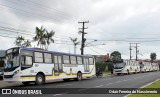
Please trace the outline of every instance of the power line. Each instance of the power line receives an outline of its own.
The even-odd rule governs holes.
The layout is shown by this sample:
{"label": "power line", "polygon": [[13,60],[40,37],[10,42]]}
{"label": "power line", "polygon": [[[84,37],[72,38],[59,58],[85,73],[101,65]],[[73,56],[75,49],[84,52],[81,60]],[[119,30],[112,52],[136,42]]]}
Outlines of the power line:
{"label": "power line", "polygon": [[[27,8],[30,7],[31,9],[35,9],[38,10],[41,9],[41,10],[44,9],[43,14],[45,12],[53,15],[58,18],[60,17],[68,19],[70,16],[67,16],[67,14],[63,12],[61,12],[55,9],[51,8],[47,6],[44,7],[44,5],[41,5],[35,2],[37,2],[29,1],[29,0],[26,1],[20,1],[20,2],[18,2],[18,3],[22,3],[20,5],[24,4],[23,5],[27,5],[28,6]],[[54,14],[53,13],[50,13],[50,11],[48,11],[52,9],[55,10],[55,11],[57,15]],[[5,0],[12,3],[16,3],[17,4],[17,2],[16,1],[9,1],[9,0]],[[33,6],[28,6],[28,5],[33,5]],[[27,4],[29,4],[27,5]],[[39,5],[39,6],[38,5]],[[58,16],[57,15],[58,15]],[[72,18],[73,18],[73,17]]]}
{"label": "power line", "polygon": [[[22,14],[20,15],[26,15],[30,17],[33,16],[34,19],[35,17],[40,19],[47,20],[45,19],[51,20],[57,22],[59,21],[60,23],[60,21],[63,22],[62,19],[55,18],[51,17],[48,15],[46,16],[39,14],[32,13],[27,11],[21,10],[17,8],[5,5],[1,4],[0,5],[0,6],[4,6],[11,9],[16,11],[20,13]],[[6,10],[4,11],[8,11],[8,10],[1,7],[2,11],[3,11]],[[4,9],[4,10],[3,10],[3,9]]]}
{"label": "power line", "polygon": [[89,49],[98,54],[101,55],[100,53],[93,49],[89,47],[88,46]]}

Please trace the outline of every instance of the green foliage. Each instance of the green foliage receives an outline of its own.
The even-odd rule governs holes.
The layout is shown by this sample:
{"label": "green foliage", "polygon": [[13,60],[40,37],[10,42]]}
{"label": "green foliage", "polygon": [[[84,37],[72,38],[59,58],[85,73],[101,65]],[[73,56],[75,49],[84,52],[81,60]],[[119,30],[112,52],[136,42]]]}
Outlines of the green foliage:
{"label": "green foliage", "polygon": [[111,56],[111,60],[114,61],[121,59],[121,53],[117,51],[113,51],[115,52],[112,52],[110,56]]}
{"label": "green foliage", "polygon": [[[158,92],[157,94],[132,94],[127,97],[159,97],[159,96]],[[154,88],[155,90],[155,88],[159,89],[160,84],[160,80],[156,82],[155,82],[148,86],[144,87],[145,91],[147,88],[151,89],[149,88]],[[143,90],[143,89],[144,88],[140,89]]]}
{"label": "green foliage", "polygon": [[155,60],[157,55],[155,54],[157,53],[151,53],[150,56],[152,63],[153,61],[154,60]]}
{"label": "green foliage", "polygon": [[42,25],[41,28],[36,27],[36,33],[35,31],[36,35],[37,36],[33,37],[33,40],[38,42],[37,45],[38,47],[40,44],[40,48],[43,48],[48,49],[48,45],[49,46],[51,42],[54,43],[54,39],[52,37],[54,36],[55,32],[53,30],[49,32],[44,28],[43,27]]}
{"label": "green foliage", "polygon": [[[110,71],[112,66],[113,66],[113,63],[111,62],[101,63],[97,62],[99,63],[96,63],[96,70],[98,68],[102,68],[102,71]],[[107,70],[105,69],[108,68]]]}
{"label": "green foliage", "polygon": [[71,38],[70,36],[70,39],[74,45],[74,52],[76,55],[76,46],[80,43],[77,38]]}
{"label": "green foliage", "polygon": [[15,41],[15,45],[21,47],[31,47],[31,43],[28,39],[27,41],[23,36],[18,36]]}

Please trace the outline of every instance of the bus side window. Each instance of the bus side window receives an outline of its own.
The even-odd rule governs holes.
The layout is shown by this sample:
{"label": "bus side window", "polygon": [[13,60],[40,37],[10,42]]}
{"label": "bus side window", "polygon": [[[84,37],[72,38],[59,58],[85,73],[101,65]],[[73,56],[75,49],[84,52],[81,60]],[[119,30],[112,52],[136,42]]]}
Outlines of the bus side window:
{"label": "bus side window", "polygon": [[25,63],[25,56],[21,56],[21,65],[24,65]]}
{"label": "bus side window", "polygon": [[33,57],[29,56],[24,57],[26,58],[25,65],[31,66],[32,64],[32,58]]}
{"label": "bus side window", "polygon": [[71,65],[72,64],[77,64],[77,60],[76,62],[77,59],[76,56],[70,56]]}
{"label": "bus side window", "polygon": [[44,62],[47,63],[52,63],[52,57],[50,53],[44,53]]}
{"label": "bus side window", "polygon": [[77,64],[83,64],[82,61],[82,57],[77,57]]}
{"label": "bus side window", "polygon": [[32,62],[33,64],[32,60],[33,61],[31,56],[22,56],[21,59],[21,65],[32,66]]}
{"label": "bus side window", "polygon": [[68,55],[63,55],[63,63],[66,64],[70,64],[70,59]]}
{"label": "bus side window", "polygon": [[94,62],[93,58],[89,58],[89,64],[92,65],[94,64]]}

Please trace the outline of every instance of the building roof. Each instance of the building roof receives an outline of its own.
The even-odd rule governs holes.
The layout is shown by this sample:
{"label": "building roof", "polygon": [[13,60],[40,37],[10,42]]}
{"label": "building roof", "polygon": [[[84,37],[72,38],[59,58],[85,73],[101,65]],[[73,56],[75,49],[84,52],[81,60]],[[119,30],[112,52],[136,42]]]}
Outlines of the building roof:
{"label": "building roof", "polygon": [[5,50],[0,50],[0,57],[4,57],[5,55]]}

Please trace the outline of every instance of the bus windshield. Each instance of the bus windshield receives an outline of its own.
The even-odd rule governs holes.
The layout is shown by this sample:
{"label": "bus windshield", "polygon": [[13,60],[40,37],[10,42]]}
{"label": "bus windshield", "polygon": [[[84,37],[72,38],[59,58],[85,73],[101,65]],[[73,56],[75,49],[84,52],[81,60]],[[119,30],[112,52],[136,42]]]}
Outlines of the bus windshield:
{"label": "bus windshield", "polygon": [[19,66],[19,58],[18,53],[11,53],[7,55],[6,58],[6,64],[5,69],[9,69],[14,68]]}
{"label": "bus windshield", "polygon": [[122,63],[117,63],[114,65],[114,69],[115,68],[119,69],[117,68],[123,68],[124,66],[124,62],[120,62]]}

